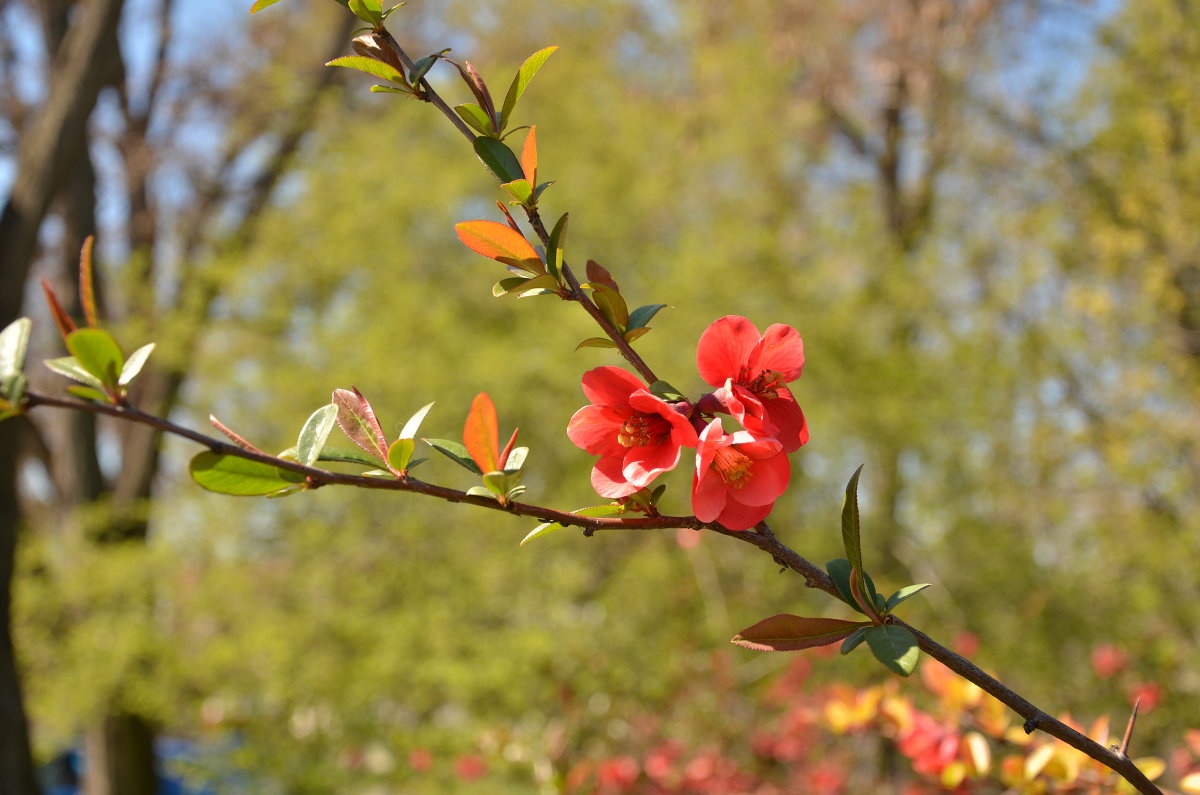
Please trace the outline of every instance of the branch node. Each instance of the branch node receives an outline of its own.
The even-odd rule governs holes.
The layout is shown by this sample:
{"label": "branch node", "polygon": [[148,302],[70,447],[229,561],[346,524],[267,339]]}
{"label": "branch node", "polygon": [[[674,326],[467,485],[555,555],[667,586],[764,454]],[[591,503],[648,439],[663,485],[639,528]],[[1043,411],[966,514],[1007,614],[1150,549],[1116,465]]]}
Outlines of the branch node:
{"label": "branch node", "polygon": [[1034,715],[1026,720],[1023,725],[1023,729],[1026,734],[1031,734],[1040,727],[1041,719],[1040,715]]}

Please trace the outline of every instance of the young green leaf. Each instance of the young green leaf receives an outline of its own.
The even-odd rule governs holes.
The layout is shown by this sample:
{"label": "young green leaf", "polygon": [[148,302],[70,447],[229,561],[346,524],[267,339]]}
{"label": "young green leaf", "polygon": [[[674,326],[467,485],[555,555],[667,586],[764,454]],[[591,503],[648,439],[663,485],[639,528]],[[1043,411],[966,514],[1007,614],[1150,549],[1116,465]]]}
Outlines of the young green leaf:
{"label": "young green leaf", "polygon": [[402,73],[389,64],[366,56],[343,56],[327,62],[325,66],[337,66],[357,70],[376,77],[408,87],[407,81]]}
{"label": "young green leaf", "polygon": [[910,631],[906,628],[890,624],[869,627],[866,632],[867,643],[875,657],[884,665],[898,674],[907,677],[914,671],[920,654],[916,639]]}
{"label": "young green leaf", "polygon": [[478,475],[482,475],[482,472],[472,459],[466,447],[460,443],[449,440],[440,439],[422,438],[424,442],[466,469]]}
{"label": "young green leaf", "polygon": [[400,438],[414,439],[421,424],[436,402],[430,402],[419,409],[407,420],[400,433]]}
{"label": "young green leaf", "polygon": [[519,298],[529,297],[535,295],[558,292],[558,283],[556,279],[549,274],[543,274],[530,279],[525,280],[524,284],[520,286],[513,292],[517,292]]}
{"label": "young green leaf", "polygon": [[319,457],[337,420],[338,406],[331,404],[322,407],[315,411],[307,420],[300,432],[296,448],[296,457],[299,463],[309,466],[315,464]]}
{"label": "young green leaf", "polygon": [[518,70],[507,92],[500,115],[501,129],[507,126],[517,102],[537,72],[551,55],[557,50],[557,46],[551,46],[536,52],[529,56]]}
{"label": "young green leaf", "polygon": [[55,372],[103,392],[105,388],[102,382],[82,367],[73,356],[45,360],[43,364],[50,369]]}
{"label": "young green leaf", "polygon": [[781,614],[763,620],[744,630],[730,641],[746,648],[765,651],[791,651],[832,644],[842,640],[857,630],[869,625],[865,622],[859,622],[828,618],[810,618]]}
{"label": "young green leaf", "polygon": [[478,157],[493,175],[502,183],[506,183],[525,178],[520,162],[517,157],[507,145],[495,138],[482,135],[475,138],[473,146]]}
{"label": "young green leaf", "polygon": [[28,345],[32,327],[32,321],[26,317],[21,317],[9,324],[0,334],[0,383],[5,382],[12,377],[23,373],[28,349]]}
{"label": "young green leaf", "polygon": [[[345,448],[326,445],[319,456],[318,461],[325,462],[333,462],[354,464],[373,467],[378,466],[379,462],[376,458],[357,448]],[[279,457],[285,457],[281,453]]]}
{"label": "young green leaf", "polygon": [[382,3],[378,0],[349,0],[348,6],[351,11],[360,19],[375,27],[382,25],[383,18],[382,13]]}
{"label": "young green leaf", "polygon": [[123,364],[118,381],[119,386],[125,387],[132,382],[142,370],[146,362],[157,345],[154,343],[150,343],[135,350]]}
{"label": "young green leaf", "polygon": [[390,469],[397,473],[404,473],[407,469],[415,448],[415,443],[413,439],[401,437],[391,444],[388,450],[387,462]]}
{"label": "young green leaf", "polygon": [[629,313],[629,318],[628,327],[630,330],[645,327],[654,316],[662,309],[667,307],[666,303],[641,306]]}
{"label": "young green leaf", "polygon": [[501,187],[507,192],[519,203],[527,206],[532,204],[533,196],[532,188],[528,180],[523,178],[508,182],[502,183]]}
{"label": "young green leaf", "polygon": [[890,596],[885,603],[885,609],[888,613],[901,603],[907,599],[932,585],[931,583],[924,583],[910,585],[900,589]]}
{"label": "young green leaf", "polygon": [[253,4],[249,12],[253,14],[270,6],[281,1],[279,0],[257,0]]}
{"label": "young green leaf", "polygon": [[81,328],[68,334],[66,346],[81,367],[94,376],[108,389],[117,389],[119,377],[124,365],[124,358],[118,345],[112,335],[102,329],[88,328]]}
{"label": "young green leaf", "polygon": [[[448,47],[438,53],[427,56],[420,59],[415,62],[409,76],[410,85],[417,86],[440,57],[451,51]],[[394,8],[389,10],[389,14]]]}
{"label": "young green leaf", "polygon": [[110,401],[109,396],[104,392],[88,386],[78,385],[71,385],[66,388],[66,392],[76,397],[86,400],[106,403]]}
{"label": "young green leaf", "polygon": [[648,327],[642,327],[631,329],[623,333],[623,338],[627,343],[632,343],[652,330]]}
{"label": "young green leaf", "polygon": [[560,524],[547,522],[540,524],[524,537],[518,546],[523,546],[528,542],[536,538],[540,537],[556,530],[562,529],[566,526]]}
{"label": "young green leaf", "polygon": [[625,332],[629,320],[629,314],[627,306],[622,296],[608,284],[603,282],[590,282],[585,285],[593,290],[592,298],[596,305],[619,332]]}
{"label": "young green leaf", "polygon": [[204,451],[193,457],[189,465],[189,472],[197,484],[209,491],[236,496],[260,496],[274,493],[304,482],[304,475],[267,464],[231,455]]}
{"label": "young green leaf", "polygon": [[491,119],[483,108],[473,103],[464,103],[454,107],[455,112],[474,130],[484,136],[492,136],[494,132]]}
{"label": "young green leaf", "polygon": [[502,461],[503,471],[508,472],[518,472],[523,468],[529,452],[529,447],[513,447]]}
{"label": "young green leaf", "polygon": [[373,410],[370,405],[357,389],[352,386],[351,390],[339,389],[334,390],[331,401],[337,408],[337,422],[347,437],[375,459],[376,464],[382,462],[386,459],[387,442]]}

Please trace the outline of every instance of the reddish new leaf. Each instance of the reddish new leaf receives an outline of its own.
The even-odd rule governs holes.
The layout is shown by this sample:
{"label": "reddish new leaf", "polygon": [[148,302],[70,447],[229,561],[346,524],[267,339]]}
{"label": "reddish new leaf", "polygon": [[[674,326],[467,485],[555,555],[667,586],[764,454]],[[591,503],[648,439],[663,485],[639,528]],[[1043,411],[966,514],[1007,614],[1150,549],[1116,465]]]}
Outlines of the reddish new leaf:
{"label": "reddish new leaf", "polygon": [[586,271],[588,282],[595,284],[604,284],[619,294],[620,290],[617,284],[609,272],[602,266],[592,260],[588,260],[586,267]]}
{"label": "reddish new leaf", "polygon": [[523,172],[530,185],[536,187],[537,183],[537,169],[538,165],[536,135],[536,124],[530,128],[528,135],[525,139],[520,159]]}
{"label": "reddish new leaf", "polygon": [[370,455],[382,462],[386,460],[388,445],[386,438],[372,408],[367,400],[353,385],[350,390],[340,389],[333,390],[332,402],[337,408],[337,423],[348,437]]}
{"label": "reddish new leaf", "polygon": [[475,463],[484,474],[499,470],[498,429],[497,414],[493,403],[487,393],[479,393],[474,399],[463,430],[464,445]]}
{"label": "reddish new leaf", "polygon": [[64,340],[76,329],[76,325],[70,318],[60,304],[48,280],[43,278],[40,282],[56,326]]}
{"label": "reddish new leaf", "polygon": [[871,622],[859,622],[828,618],[808,618],[785,614],[780,614],[763,620],[744,630],[732,639],[732,643],[748,648],[763,651],[792,651],[833,644],[844,639],[861,627],[872,626]]}
{"label": "reddish new leaf", "polygon": [[94,281],[93,258],[94,236],[89,236],[85,239],[81,253],[79,271],[79,282],[80,300],[85,320],[90,328],[99,328],[98,314],[95,296]]}
{"label": "reddish new leaf", "polygon": [[544,273],[544,267],[537,253],[522,234],[500,223],[484,220],[456,223],[455,230],[459,238],[468,248],[482,255],[536,274]]}

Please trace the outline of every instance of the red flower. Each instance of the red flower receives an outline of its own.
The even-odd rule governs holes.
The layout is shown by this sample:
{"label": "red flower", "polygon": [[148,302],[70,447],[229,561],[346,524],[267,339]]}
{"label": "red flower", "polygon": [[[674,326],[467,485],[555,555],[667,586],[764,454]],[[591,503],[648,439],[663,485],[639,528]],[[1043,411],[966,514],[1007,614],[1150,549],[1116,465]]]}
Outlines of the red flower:
{"label": "red flower", "polygon": [[704,331],[698,344],[697,363],[701,377],[710,385],[718,388],[713,396],[723,410],[732,414],[745,426],[753,430],[759,424],[765,433],[779,439],[785,452],[792,452],[808,441],[808,430],[804,416],[786,384],[799,379],[804,363],[803,341],[795,328],[781,324],[772,324],[761,337],[756,327],[747,318],[731,315],[717,320]]}
{"label": "red flower", "polygon": [[664,400],[652,394],[636,376],[620,368],[608,366],[596,368],[585,373],[582,380],[583,393],[593,403],[578,410],[569,422],[567,433],[572,442],[591,454],[600,456],[592,471],[592,485],[601,496],[612,498],[624,497],[646,486],[660,473],[673,469],[678,463],[682,446],[695,447],[698,441],[696,432],[685,415]]}
{"label": "red flower", "polygon": [[785,492],[790,476],[790,464],[778,440],[746,431],[725,434],[720,419],[716,417],[700,435],[692,493],[693,513],[703,522],[716,520],[730,530],[744,530],[754,526],[771,512],[774,502]]}

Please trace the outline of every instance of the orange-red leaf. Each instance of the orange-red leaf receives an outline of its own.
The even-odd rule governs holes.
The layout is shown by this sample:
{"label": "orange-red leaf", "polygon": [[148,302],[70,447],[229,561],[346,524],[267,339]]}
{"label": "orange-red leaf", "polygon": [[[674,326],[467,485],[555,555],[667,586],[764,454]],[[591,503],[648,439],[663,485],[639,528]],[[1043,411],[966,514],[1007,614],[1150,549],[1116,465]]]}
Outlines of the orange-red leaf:
{"label": "orange-red leaf", "polygon": [[744,630],[732,639],[732,643],[751,649],[767,651],[791,651],[832,644],[842,640],[861,627],[870,626],[872,622],[859,622],[828,618],[808,618],[785,614],[780,614],[763,620]]}
{"label": "orange-red leaf", "polygon": [[474,399],[464,426],[463,435],[464,444],[472,459],[483,473],[493,472],[500,469],[498,461],[498,424],[496,411],[493,403],[487,393],[479,393]]}
{"label": "orange-red leaf", "polygon": [[92,328],[99,328],[98,315],[95,296],[93,260],[94,236],[89,235],[85,240],[81,251],[79,280],[80,300],[87,325]]}
{"label": "orange-red leaf", "polygon": [[64,340],[76,330],[76,326],[62,307],[48,280],[43,278],[40,282],[51,312],[52,316],[59,331]]}
{"label": "orange-red leaf", "polygon": [[537,253],[524,236],[505,225],[487,220],[477,220],[456,224],[455,230],[460,240],[470,249],[484,256],[536,273],[544,272],[543,266]]}
{"label": "orange-red leaf", "polygon": [[536,188],[537,182],[537,170],[538,164],[536,138],[536,125],[533,125],[525,139],[520,160],[524,175],[532,187]]}
{"label": "orange-red leaf", "polygon": [[613,291],[619,294],[620,289],[608,270],[593,260],[588,260],[586,264],[586,271],[588,282],[596,284],[603,284],[611,287]]}

